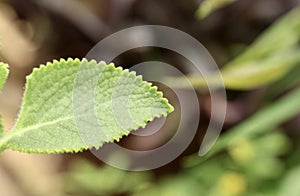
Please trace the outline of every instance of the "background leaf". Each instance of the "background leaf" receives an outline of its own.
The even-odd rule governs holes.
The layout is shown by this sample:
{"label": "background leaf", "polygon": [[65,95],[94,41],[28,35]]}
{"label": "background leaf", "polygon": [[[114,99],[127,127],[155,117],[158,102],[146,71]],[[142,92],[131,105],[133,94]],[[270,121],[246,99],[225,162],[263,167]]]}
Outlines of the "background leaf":
{"label": "background leaf", "polygon": [[283,196],[287,195],[292,196],[298,196],[300,193],[299,181],[300,179],[300,168],[298,165],[297,167],[290,170],[284,178],[281,184],[278,196]]}
{"label": "background leaf", "polygon": [[[282,123],[288,120],[299,113],[300,111],[299,96],[300,98],[300,88],[298,88],[288,94],[284,97],[272,104],[266,107],[261,109],[250,117],[234,127],[228,130],[228,132],[223,135],[217,141],[215,145],[210,152],[201,159],[196,155],[192,156],[185,161],[185,165],[189,167],[203,162],[212,156],[225,149],[231,148],[233,146],[237,143],[244,140],[251,139],[267,132],[274,130]],[[197,159],[197,161],[193,160]]]}
{"label": "background leaf", "polygon": [[[0,91],[1,91],[7,79],[9,71],[8,69],[8,65],[4,63],[0,62]],[[2,137],[3,133],[4,129],[3,131],[2,117],[0,115],[0,137]]]}
{"label": "background leaf", "polygon": [[0,91],[1,91],[7,79],[9,71],[8,69],[8,65],[4,63],[0,62]]}
{"label": "background leaf", "polygon": [[236,1],[238,0],[204,0],[199,7],[196,12],[196,14],[197,18],[202,19],[206,17],[216,10],[221,8],[227,5]]}
{"label": "background leaf", "polygon": [[[71,173],[66,173],[64,177],[65,184],[64,185],[67,192],[71,194],[77,193],[75,194],[81,193],[83,196],[87,192],[91,195],[112,195],[117,193],[122,194],[133,192],[143,188],[143,187],[147,187],[148,183],[153,177],[150,172],[136,172],[120,170],[107,165],[102,168],[98,168],[98,167],[85,160],[80,160],[80,159],[71,165],[71,170],[75,172]],[[111,176],[108,179],[107,176]],[[118,186],[118,189],[114,188]]]}
{"label": "background leaf", "polygon": [[300,7],[298,6],[287,13],[278,19],[253,42],[244,52],[226,65],[225,67],[241,66],[244,62],[252,62],[258,60],[265,59],[269,57],[277,56],[278,52],[285,51],[297,46],[300,39],[300,23],[299,19],[300,15]]}
{"label": "background leaf", "polygon": [[219,139],[215,147],[211,152],[214,154],[220,150],[231,146],[235,143],[243,139],[252,138],[257,135],[261,134],[267,131],[274,129],[282,123],[288,120],[300,112],[300,105],[299,101],[300,93],[300,88],[298,88],[288,94],[279,100],[268,106],[260,110],[252,116],[247,119],[241,123],[229,130],[223,137]]}
{"label": "background leaf", "polygon": [[[298,45],[300,38],[300,7],[295,8],[278,20],[255,40],[246,50],[222,67],[221,71],[225,86],[227,89],[240,90],[247,90],[260,87],[271,83],[285,76],[291,69],[300,64],[300,49]],[[202,76],[196,75],[187,76],[195,88],[206,88],[206,81]],[[217,83],[217,77],[220,75],[212,73],[205,78],[210,81],[210,84],[214,84],[217,87],[221,85]],[[171,78],[174,86],[183,87],[182,85],[181,78]]]}
{"label": "background leaf", "polygon": [[[106,65],[104,62],[96,63],[96,61],[91,61],[75,59],[75,60],[70,59],[66,60],[62,60],[42,65],[39,69],[35,69],[31,75],[27,77],[27,81],[22,108],[16,124],[12,131],[0,141],[1,150],[8,148],[26,152],[54,153],[65,152],[75,152],[94,147],[99,148],[103,143],[118,140],[123,136],[140,127],[144,127],[146,123],[156,117],[165,116],[174,109],[162,95],[162,93],[158,92],[156,87],[151,87],[151,84],[143,81],[141,77],[137,77],[134,72],[129,72],[120,68],[115,68],[113,64]],[[73,92],[75,85],[75,80],[80,66],[85,66],[85,73],[89,73],[90,75],[81,74],[79,77],[85,81],[89,81],[93,77],[97,78],[98,84],[94,90],[95,96],[88,99],[95,99],[93,103],[100,126],[97,130],[100,136],[96,133],[89,130],[79,130],[75,120],[73,104],[74,99]],[[135,124],[125,128],[121,126],[116,117],[120,117],[115,113],[123,112],[122,107],[127,104],[130,115]],[[80,115],[83,116],[90,114],[84,107],[86,103],[83,102],[76,106],[82,109]],[[82,82],[80,90],[79,95],[85,95],[87,93],[86,83]],[[128,97],[128,102],[122,102],[124,97]],[[95,122],[84,122],[92,125],[93,127]],[[82,139],[92,139],[87,142]]]}
{"label": "background leaf", "polygon": [[[300,116],[297,112],[297,96],[291,101],[281,102],[288,93],[300,87],[300,64],[296,62],[299,51],[298,31],[299,15],[291,10],[297,6],[296,1],[279,0],[257,1],[250,0],[236,1],[232,4],[212,12],[202,21],[195,19],[195,12],[199,7],[200,2],[190,1],[121,1],[115,4],[111,1],[83,0],[71,1],[0,1],[0,24],[1,50],[0,61],[9,62],[11,74],[4,91],[0,95],[0,109],[5,127],[11,127],[15,121],[20,108],[24,89],[25,77],[30,73],[37,62],[45,62],[53,57],[83,57],[100,40],[122,28],[139,24],[162,24],[168,26],[177,27],[193,36],[208,49],[222,70],[227,89],[238,89],[226,91],[227,99],[217,99],[217,104],[227,102],[227,109],[225,122],[220,139],[224,136],[231,144],[227,145],[207,160],[197,164],[205,158],[196,155],[209,122],[220,122],[218,116],[211,115],[211,94],[205,90],[205,84],[196,88],[201,110],[201,119],[194,139],[186,151],[164,167],[145,172],[132,172],[113,169],[100,162],[87,151],[75,154],[39,155],[32,153],[21,153],[9,150],[2,153],[0,164],[0,182],[1,195],[159,195],[202,195],[209,196],[216,195],[269,196],[280,195],[292,195],[291,191],[298,189],[297,177],[298,173],[294,168],[300,168]],[[189,73],[199,76],[187,60],[171,51],[155,47],[146,47],[127,51],[114,60],[126,68],[142,62],[152,61],[167,62],[183,73]],[[161,129],[151,136],[141,137],[133,134],[117,144],[129,150],[148,150],[157,148],[168,142],[175,135],[180,124],[180,114],[186,119],[194,120],[195,113],[176,110],[167,120]],[[180,101],[175,93],[164,84],[156,83],[167,94],[169,99],[179,107]],[[116,160],[130,167],[137,159],[131,161],[121,153],[113,153],[109,160]],[[150,32],[138,33],[138,38],[156,43],[161,42]],[[292,16],[280,23],[280,27],[271,34],[265,35],[287,15]],[[151,69],[150,72],[163,78],[165,69]],[[78,113],[89,105],[93,105],[93,101],[87,100],[77,109]],[[132,43],[138,39],[134,35],[131,39],[125,40],[112,46]],[[195,161],[192,167],[185,167],[181,162],[191,158]],[[259,111],[274,107],[278,102],[282,103],[280,108],[263,113]],[[228,140],[228,136],[234,130],[238,130],[235,141]],[[78,104],[89,92],[83,95],[71,96]],[[81,89],[88,85],[89,78],[83,76]],[[286,177],[291,173],[295,173],[294,180],[286,181]],[[220,2],[223,0],[203,0],[201,2]],[[126,102],[125,97],[119,97],[122,103]],[[187,107],[194,107],[192,101]],[[257,46],[250,51],[255,42]],[[95,114],[100,113],[95,107]],[[278,123],[276,116],[281,116]],[[243,133],[244,128],[250,132]],[[202,78],[195,77],[197,82]],[[283,109],[286,103],[288,110]]]}

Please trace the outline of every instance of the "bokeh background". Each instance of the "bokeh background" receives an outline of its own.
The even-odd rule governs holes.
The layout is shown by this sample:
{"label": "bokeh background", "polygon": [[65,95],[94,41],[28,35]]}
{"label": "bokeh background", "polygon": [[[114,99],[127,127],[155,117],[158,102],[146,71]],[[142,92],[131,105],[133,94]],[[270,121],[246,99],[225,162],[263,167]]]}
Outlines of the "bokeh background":
{"label": "bokeh background", "polygon": [[[249,196],[300,195],[300,117],[298,113],[300,109],[300,67],[300,14],[299,1],[292,0],[128,0],[0,0],[0,60],[10,64],[10,73],[8,81],[0,95],[0,111],[3,118],[6,132],[12,127],[21,105],[26,75],[30,74],[33,68],[52,60],[63,58],[83,58],[96,43],[105,37],[119,30],[137,25],[164,25],[176,28],[193,36],[205,46],[218,64],[223,75],[227,93],[227,104],[227,113],[225,123],[221,136],[212,152],[204,157],[198,157],[197,153],[210,118],[210,96],[200,75],[193,75],[189,77],[197,92],[201,111],[201,118],[198,132],[190,146],[180,157],[163,167],[151,171],[135,172],[119,170],[106,165],[97,159],[88,151],[76,154],[43,155],[22,153],[8,150],[0,154],[0,194],[12,196],[25,195],[172,195]],[[171,51],[157,48],[140,48],[126,52],[113,61],[126,69],[138,63],[151,60],[166,62],[175,66],[188,75],[192,73],[186,60]],[[163,144],[176,132],[176,120],[181,113],[176,111],[168,117],[168,125],[151,137],[141,138],[130,136],[122,139],[119,144],[136,149],[151,149]],[[174,105],[178,107],[177,99],[170,89],[157,84]],[[177,84],[180,78],[175,78],[173,84]]]}

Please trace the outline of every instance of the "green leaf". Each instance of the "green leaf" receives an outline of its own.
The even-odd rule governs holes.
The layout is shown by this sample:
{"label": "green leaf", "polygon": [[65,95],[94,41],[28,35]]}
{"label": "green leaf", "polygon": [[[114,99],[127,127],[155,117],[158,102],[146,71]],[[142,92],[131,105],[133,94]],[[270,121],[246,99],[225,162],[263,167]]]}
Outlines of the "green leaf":
{"label": "green leaf", "polygon": [[288,171],[286,176],[283,179],[280,187],[278,196],[287,196],[285,195],[294,196],[299,196],[300,194],[300,188],[299,184],[300,176],[300,166],[298,166]]}
{"label": "green leaf", "polygon": [[233,89],[249,89],[259,87],[268,84],[281,78],[289,72],[292,68],[300,63],[300,50],[297,46],[300,39],[300,7],[297,7],[289,12],[278,20],[261,35],[240,55],[223,67],[222,72],[226,88]]}
{"label": "green leaf", "polygon": [[[27,77],[27,81],[22,108],[16,124],[10,133],[3,138],[0,142],[0,148],[3,150],[8,148],[25,152],[53,153],[70,152],[77,152],[94,147],[98,148],[106,142],[118,141],[121,137],[140,127],[145,127],[148,121],[152,120],[156,117],[165,116],[174,109],[156,88],[151,86],[151,84],[143,81],[141,76],[136,76],[134,72],[130,72],[119,67],[115,68],[113,64],[106,65],[104,62],[100,62],[75,59],[76,60],[68,59],[67,61],[62,59],[35,69],[31,75]],[[92,80],[96,81],[94,89],[88,86]],[[131,121],[132,123],[124,124],[124,121]],[[125,115],[127,111],[129,116]]]}
{"label": "green leaf", "polygon": [[[298,45],[300,38],[300,7],[296,7],[278,20],[273,24],[264,32],[241,54],[222,67],[221,72],[226,89],[241,90],[246,90],[260,87],[276,81],[285,76],[291,69],[300,64],[300,49]],[[216,88],[223,85],[218,78],[220,74],[212,73],[204,78],[199,75],[192,75],[187,77],[195,88],[206,88],[207,84],[206,80]],[[178,87],[187,88],[182,81],[186,78],[169,78],[174,86]]]}
{"label": "green leaf", "polygon": [[200,160],[198,155],[192,156],[185,161],[185,166],[190,167],[201,163],[208,159],[214,155],[222,151],[232,147],[239,142],[254,138],[260,136],[265,133],[274,130],[281,124],[288,120],[300,112],[300,105],[299,101],[300,95],[300,88],[298,88],[286,95],[282,98],[266,107],[261,109],[256,113],[251,116],[239,124],[230,129],[223,135],[219,138],[214,146],[210,152],[201,159]]}
{"label": "green leaf", "polygon": [[290,49],[297,46],[300,39],[300,23],[299,19],[300,15],[300,5],[284,15],[276,21],[255,40],[244,52],[226,65],[226,67],[241,66],[247,62],[251,62],[254,60],[259,60],[267,58],[278,54],[278,52],[282,52]]}
{"label": "green leaf", "polygon": [[0,91],[1,91],[7,79],[9,71],[8,69],[8,65],[4,63],[0,62]]}
{"label": "green leaf", "polygon": [[228,67],[225,66],[222,70],[222,74],[224,81],[224,83],[227,89],[244,90],[256,88],[266,85],[275,81],[284,76],[293,68],[300,63],[300,49],[293,49],[281,52],[280,52],[268,58],[261,60],[254,60],[251,62],[247,62],[238,66]]}
{"label": "green leaf", "polygon": [[[278,80],[284,76],[297,65],[300,64],[300,49],[294,49],[290,50],[284,51],[266,59],[259,60],[255,60],[255,59],[251,62],[247,62],[238,66],[225,66],[221,71],[222,76],[224,84],[226,89],[241,90],[245,90],[257,88],[271,83]],[[192,85],[196,88],[206,88],[208,80],[208,83],[214,85],[209,87],[218,88],[221,84],[219,78],[218,80],[219,74],[214,74],[209,75],[204,78],[201,76],[196,75],[188,76],[188,78]],[[184,83],[185,78],[168,78],[173,85],[177,87],[185,88]]]}
{"label": "green leaf", "polygon": [[[1,91],[7,79],[9,71],[8,69],[8,65],[4,63],[0,62],[0,91]],[[3,131],[2,117],[0,115],[0,138],[2,137],[3,133],[4,129]]]}
{"label": "green leaf", "polygon": [[204,0],[201,4],[199,8],[197,9],[196,14],[197,18],[202,19],[206,17],[210,14],[216,10],[221,8],[234,2],[238,0]]}

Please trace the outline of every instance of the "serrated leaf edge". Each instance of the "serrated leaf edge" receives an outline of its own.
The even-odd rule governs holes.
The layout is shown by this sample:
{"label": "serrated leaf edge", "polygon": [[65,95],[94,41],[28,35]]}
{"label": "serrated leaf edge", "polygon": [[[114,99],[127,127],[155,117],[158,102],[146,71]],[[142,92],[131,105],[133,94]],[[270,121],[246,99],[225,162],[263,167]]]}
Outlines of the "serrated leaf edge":
{"label": "serrated leaf edge", "polygon": [[[167,111],[159,113],[156,115],[144,120],[143,124],[135,126],[127,130],[120,133],[117,137],[111,138],[111,141],[107,141],[99,143],[99,145],[91,146],[91,147],[86,145],[78,148],[79,149],[66,149],[68,148],[62,149],[51,150],[33,149],[32,148],[26,149],[17,147],[9,144],[9,139],[17,135],[24,133],[24,131],[20,130],[17,132],[11,132],[5,135],[3,139],[0,142],[0,152],[6,149],[10,149],[28,153],[54,154],[57,153],[75,153],[90,149],[98,149],[106,143],[118,142],[122,138],[129,135],[130,132],[136,130],[140,128],[145,128],[148,122],[153,120],[162,116],[166,117],[170,113],[174,111],[173,106],[169,103],[168,99],[164,98],[162,92],[157,90],[157,86],[152,86],[152,83],[148,82],[142,80],[142,75],[137,76],[135,71],[130,71],[121,67],[115,67],[114,63],[107,64],[103,61],[98,62],[98,63],[94,60],[89,61],[84,58],[81,60],[77,58],[73,59],[71,58],[65,59],[61,58],[60,60],[54,60],[45,64],[41,64],[38,68],[34,68],[32,73],[26,77],[26,83],[24,95],[25,97],[27,87],[31,77],[33,77],[34,74],[50,67],[62,65],[60,64],[65,63],[67,64],[76,62],[79,63],[94,63],[98,65],[101,64],[114,69],[118,69],[123,72],[129,72],[130,75],[134,76],[137,80],[141,80],[144,85],[153,93],[157,94],[161,100],[161,104],[162,103],[167,106]],[[23,108],[24,100],[22,106]],[[31,129],[25,128],[29,130]],[[60,119],[56,120],[57,121]]]}

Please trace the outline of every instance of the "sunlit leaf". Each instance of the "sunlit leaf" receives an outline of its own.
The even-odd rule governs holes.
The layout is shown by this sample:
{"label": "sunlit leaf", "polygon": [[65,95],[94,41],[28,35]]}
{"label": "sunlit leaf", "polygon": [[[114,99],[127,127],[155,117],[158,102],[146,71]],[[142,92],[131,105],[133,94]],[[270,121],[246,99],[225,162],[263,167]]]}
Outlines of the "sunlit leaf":
{"label": "sunlit leaf", "polygon": [[[156,117],[165,116],[174,109],[157,89],[149,83],[142,81],[141,76],[137,77],[134,72],[130,72],[119,67],[115,68],[113,64],[106,65],[104,62],[100,62],[75,59],[75,60],[70,59],[66,60],[62,60],[53,62],[34,70],[32,74],[28,76],[21,110],[16,124],[10,133],[4,136],[0,143],[1,150],[8,148],[26,152],[52,153],[71,152],[76,152],[94,147],[98,148],[106,142],[112,142],[119,139],[123,136],[140,127],[144,127],[148,121],[150,121]],[[87,99],[83,99],[84,95],[89,94],[87,84],[92,78],[96,78],[98,82],[92,92],[92,96]],[[127,127],[121,126],[120,121],[125,120],[124,105],[134,123]],[[97,132],[93,132],[87,128],[84,130],[80,130],[80,123],[87,123],[88,127],[97,127]],[[81,66],[85,67],[85,74],[78,75],[81,79],[81,83],[76,84],[78,71]],[[90,109],[95,113],[96,119],[99,127],[89,120]],[[92,108],[84,108],[89,100],[92,100]],[[83,118],[86,122],[81,121],[79,122],[74,118],[79,116]],[[74,94],[74,87],[81,91]],[[77,99],[77,105],[73,104]],[[85,139],[91,139],[86,142]]]}

